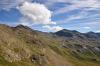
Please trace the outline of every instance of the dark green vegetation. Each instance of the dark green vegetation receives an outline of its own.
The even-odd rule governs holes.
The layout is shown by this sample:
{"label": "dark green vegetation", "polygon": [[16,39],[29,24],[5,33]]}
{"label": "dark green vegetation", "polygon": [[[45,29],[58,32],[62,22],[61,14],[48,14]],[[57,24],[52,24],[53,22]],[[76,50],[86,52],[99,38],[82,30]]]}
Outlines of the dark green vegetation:
{"label": "dark green vegetation", "polygon": [[76,31],[72,31],[68,30],[65,29],[55,33],[46,33],[30,29],[29,27],[21,25],[19,25],[15,27],[10,27],[6,25],[1,24],[0,27],[0,66],[100,66],[100,35],[99,33],[95,33],[91,32],[87,33],[84,34]]}

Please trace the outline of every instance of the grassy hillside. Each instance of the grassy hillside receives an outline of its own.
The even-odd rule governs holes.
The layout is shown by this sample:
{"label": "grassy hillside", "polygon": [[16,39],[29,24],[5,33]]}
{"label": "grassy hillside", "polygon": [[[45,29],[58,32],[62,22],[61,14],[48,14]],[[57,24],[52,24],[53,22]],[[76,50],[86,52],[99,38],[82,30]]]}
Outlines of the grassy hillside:
{"label": "grassy hillside", "polygon": [[[35,30],[33,30],[25,26],[20,25],[16,27],[10,27],[6,25],[0,25],[0,66],[100,66],[100,62],[99,60],[100,56],[98,52],[94,54],[93,50],[90,49],[83,52],[78,51],[76,51],[80,49],[73,48],[72,45],[74,45],[74,43],[69,42],[65,42],[63,46],[63,44],[62,40],[48,35],[42,34],[42,32],[39,32]],[[72,46],[70,48],[69,45],[71,45]]]}

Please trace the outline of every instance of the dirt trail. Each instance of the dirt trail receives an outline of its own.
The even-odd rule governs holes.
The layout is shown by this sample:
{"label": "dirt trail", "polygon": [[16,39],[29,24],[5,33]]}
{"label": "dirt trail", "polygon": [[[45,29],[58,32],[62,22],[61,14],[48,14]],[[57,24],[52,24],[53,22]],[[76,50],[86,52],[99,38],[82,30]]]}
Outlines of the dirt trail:
{"label": "dirt trail", "polygon": [[47,49],[48,51],[46,53],[48,57],[50,62],[55,66],[72,66],[68,61],[58,54],[52,50],[51,49]]}

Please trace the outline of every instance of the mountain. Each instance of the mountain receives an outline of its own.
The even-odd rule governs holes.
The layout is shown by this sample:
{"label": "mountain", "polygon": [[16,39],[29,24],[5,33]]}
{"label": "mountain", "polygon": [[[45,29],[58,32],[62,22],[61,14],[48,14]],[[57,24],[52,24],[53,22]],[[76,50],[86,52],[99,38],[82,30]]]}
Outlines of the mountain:
{"label": "mountain", "polygon": [[100,33],[89,32],[84,35],[88,37],[86,38],[89,38],[100,39]]}
{"label": "mountain", "polygon": [[100,41],[99,37],[100,35],[99,33],[90,33],[92,32],[86,33],[81,33],[77,31],[73,30],[75,31],[64,29],[63,30],[53,33],[48,33],[35,30],[28,27],[27,26],[19,25],[15,27],[12,27],[4,24],[0,24],[0,66],[100,66]]}
{"label": "mountain", "polygon": [[70,30],[65,29],[61,30],[57,32],[54,33],[55,35],[60,37],[69,41],[71,41],[75,43],[75,42],[81,44],[86,44],[95,45],[99,45],[100,43],[100,33],[91,32],[85,33],[81,33],[77,31],[73,30]]}
{"label": "mountain", "polygon": [[85,38],[96,39],[100,39],[100,33],[91,32],[85,33],[81,33],[75,30],[70,30],[65,29],[61,30],[55,33],[57,36],[67,37],[65,38],[69,37],[67,38],[75,38],[73,37],[81,38]]}
{"label": "mountain", "polygon": [[64,29],[62,30],[61,30],[55,33],[58,37],[59,36],[69,38],[77,38],[75,37],[80,38],[84,38],[84,35],[81,33],[77,31],[73,30],[70,30]]}

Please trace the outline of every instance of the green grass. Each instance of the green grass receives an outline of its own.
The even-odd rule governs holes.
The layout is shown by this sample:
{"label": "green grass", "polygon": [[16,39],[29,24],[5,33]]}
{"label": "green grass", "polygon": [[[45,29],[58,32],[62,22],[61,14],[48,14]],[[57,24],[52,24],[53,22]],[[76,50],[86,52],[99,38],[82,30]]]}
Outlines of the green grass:
{"label": "green grass", "polygon": [[72,53],[69,49],[65,48],[60,48],[59,45],[51,44],[50,47],[51,49],[55,51],[55,52],[59,54],[63,57],[67,59],[65,60],[71,62],[73,66],[88,66],[86,65],[91,66],[100,66],[100,62],[92,61],[94,60],[90,60],[88,59],[93,59],[94,55],[90,52],[89,51],[82,53],[76,54]]}

